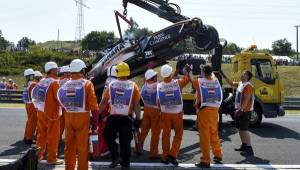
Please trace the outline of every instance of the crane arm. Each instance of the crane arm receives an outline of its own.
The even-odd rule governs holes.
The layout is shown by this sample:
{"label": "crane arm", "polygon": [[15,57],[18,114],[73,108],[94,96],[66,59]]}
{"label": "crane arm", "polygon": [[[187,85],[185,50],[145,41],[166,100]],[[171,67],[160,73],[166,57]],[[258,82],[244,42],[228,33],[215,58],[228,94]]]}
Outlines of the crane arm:
{"label": "crane arm", "polygon": [[[190,18],[180,14],[180,7],[177,5],[172,3],[168,3],[168,1],[160,0],[123,0],[123,6],[125,9],[124,13],[126,16],[127,12],[127,4],[129,3],[133,4],[150,12],[155,14],[160,17],[169,21],[173,23],[176,23],[184,20],[188,20]],[[172,5],[176,7],[176,9],[171,6]]]}

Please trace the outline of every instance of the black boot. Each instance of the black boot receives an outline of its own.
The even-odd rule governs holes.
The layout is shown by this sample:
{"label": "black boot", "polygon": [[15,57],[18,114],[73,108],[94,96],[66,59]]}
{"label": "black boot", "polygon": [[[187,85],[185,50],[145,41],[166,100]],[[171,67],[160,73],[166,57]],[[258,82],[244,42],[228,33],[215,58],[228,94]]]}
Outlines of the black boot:
{"label": "black boot", "polygon": [[168,162],[176,166],[178,166],[178,164],[179,164],[177,159],[174,157],[170,155],[168,155],[166,159]]}
{"label": "black boot", "polygon": [[217,156],[214,156],[213,159],[214,162],[218,164],[221,164],[222,160],[222,158]]}
{"label": "black boot", "polygon": [[161,157],[160,162],[164,164],[168,164],[170,163],[166,160],[168,159],[164,159],[162,158]]}
{"label": "black boot", "polygon": [[109,168],[114,168],[120,164],[121,162],[121,160],[119,159],[115,159],[117,160],[112,160],[112,162],[109,166]]}
{"label": "black boot", "polygon": [[247,144],[243,143],[242,144],[240,147],[240,148],[235,149],[235,151],[242,151],[246,150]]}
{"label": "black boot", "polygon": [[24,137],[24,142],[26,145],[30,145],[34,144],[32,140],[26,140]]}
{"label": "black boot", "polygon": [[201,162],[199,163],[195,163],[195,167],[196,166],[200,168],[210,168],[210,164],[208,163]]}
{"label": "black boot", "polygon": [[122,170],[126,170],[130,169],[130,164],[122,164],[121,162],[121,168]]}
{"label": "black boot", "polygon": [[253,156],[254,154],[254,152],[252,146],[246,146],[246,149],[240,153],[242,156]]}

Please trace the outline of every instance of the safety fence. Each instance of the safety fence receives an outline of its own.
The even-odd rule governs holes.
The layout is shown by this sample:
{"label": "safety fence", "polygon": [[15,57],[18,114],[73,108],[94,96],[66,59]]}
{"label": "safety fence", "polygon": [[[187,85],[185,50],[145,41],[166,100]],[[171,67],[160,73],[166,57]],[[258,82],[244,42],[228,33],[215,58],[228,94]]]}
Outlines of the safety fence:
{"label": "safety fence", "polygon": [[[17,90],[0,90],[0,103],[23,103],[22,99],[22,95],[23,91]],[[300,110],[300,97],[286,97],[285,100],[284,104],[283,102],[283,107],[288,110]]]}
{"label": "safety fence", "polygon": [[22,96],[23,91],[19,90],[0,90],[0,103],[23,103]]}
{"label": "safety fence", "polygon": [[288,110],[300,110],[300,97],[286,97],[285,100],[284,104],[283,102],[283,107]]}

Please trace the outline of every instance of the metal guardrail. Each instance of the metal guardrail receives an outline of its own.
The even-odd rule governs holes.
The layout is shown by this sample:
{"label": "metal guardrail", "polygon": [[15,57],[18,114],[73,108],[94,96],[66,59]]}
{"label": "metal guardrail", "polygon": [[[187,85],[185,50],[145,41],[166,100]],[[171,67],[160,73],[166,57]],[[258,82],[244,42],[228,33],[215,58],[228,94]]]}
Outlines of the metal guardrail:
{"label": "metal guardrail", "polygon": [[[23,103],[22,96],[23,91],[21,90],[0,90],[0,103]],[[284,108],[290,110],[300,110],[300,97],[286,97],[284,102],[283,105]]]}
{"label": "metal guardrail", "polygon": [[300,110],[300,98],[298,97],[286,97],[284,103],[283,102],[283,107],[288,110]]}
{"label": "metal guardrail", "polygon": [[22,96],[23,91],[21,90],[0,90],[0,103],[23,103]]}

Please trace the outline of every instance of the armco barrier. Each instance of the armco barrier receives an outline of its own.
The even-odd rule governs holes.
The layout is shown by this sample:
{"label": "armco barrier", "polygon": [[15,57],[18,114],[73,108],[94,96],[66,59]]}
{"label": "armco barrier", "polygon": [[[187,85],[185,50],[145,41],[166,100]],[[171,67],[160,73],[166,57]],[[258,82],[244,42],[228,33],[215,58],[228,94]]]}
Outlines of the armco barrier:
{"label": "armco barrier", "polygon": [[[23,91],[19,90],[0,90],[0,103],[23,103],[22,99],[22,95]],[[284,104],[283,102],[283,107],[288,110],[300,110],[300,97],[286,97],[285,100]]]}
{"label": "armco barrier", "polygon": [[19,90],[0,90],[0,103],[23,103],[22,96],[23,91]]}
{"label": "armco barrier", "polygon": [[283,107],[287,110],[300,110],[300,98],[298,97],[286,97],[285,100],[284,104],[283,102]]}

